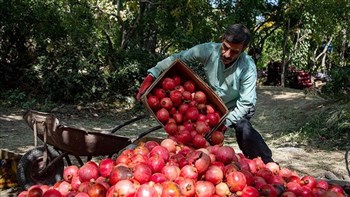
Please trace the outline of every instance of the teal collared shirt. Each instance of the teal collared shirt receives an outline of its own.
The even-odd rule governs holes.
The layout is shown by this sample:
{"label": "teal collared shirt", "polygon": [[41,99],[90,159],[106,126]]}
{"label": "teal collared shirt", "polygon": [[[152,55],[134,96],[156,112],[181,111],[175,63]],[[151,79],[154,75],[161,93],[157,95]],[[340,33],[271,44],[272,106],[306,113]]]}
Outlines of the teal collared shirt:
{"label": "teal collared shirt", "polygon": [[180,59],[187,64],[195,62],[200,62],[203,66],[204,71],[209,83],[209,84],[216,93],[223,101],[230,111],[224,123],[227,126],[234,124],[248,113],[250,108],[256,105],[256,85],[257,75],[255,63],[251,57],[244,52],[239,57],[233,64],[233,65],[225,69],[225,65],[221,61],[220,54],[221,56],[221,43],[205,43],[193,47],[189,49],[176,54],[174,54],[163,60],[158,62],[156,66],[148,70],[148,73],[157,78],[161,72],[168,68],[176,59]]}

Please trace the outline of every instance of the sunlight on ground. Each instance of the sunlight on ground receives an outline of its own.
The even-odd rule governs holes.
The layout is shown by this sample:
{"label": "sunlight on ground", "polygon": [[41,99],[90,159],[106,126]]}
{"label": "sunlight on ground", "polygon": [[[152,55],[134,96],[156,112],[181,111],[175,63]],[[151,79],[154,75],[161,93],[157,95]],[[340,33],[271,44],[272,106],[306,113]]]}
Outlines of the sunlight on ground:
{"label": "sunlight on ground", "polygon": [[7,116],[0,116],[0,120],[11,121],[18,120],[22,120],[23,119],[22,116],[14,115],[9,115]]}

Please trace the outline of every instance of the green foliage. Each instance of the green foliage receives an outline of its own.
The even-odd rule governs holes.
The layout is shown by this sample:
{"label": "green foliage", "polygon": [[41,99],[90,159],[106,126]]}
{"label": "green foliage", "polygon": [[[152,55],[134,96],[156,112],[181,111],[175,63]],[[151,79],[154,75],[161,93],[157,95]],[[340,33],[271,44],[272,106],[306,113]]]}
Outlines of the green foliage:
{"label": "green foliage", "polygon": [[327,83],[322,89],[323,96],[327,98],[338,99],[344,99],[349,100],[350,88],[350,68],[349,66],[343,67],[333,66],[330,72],[331,81],[327,82]]}

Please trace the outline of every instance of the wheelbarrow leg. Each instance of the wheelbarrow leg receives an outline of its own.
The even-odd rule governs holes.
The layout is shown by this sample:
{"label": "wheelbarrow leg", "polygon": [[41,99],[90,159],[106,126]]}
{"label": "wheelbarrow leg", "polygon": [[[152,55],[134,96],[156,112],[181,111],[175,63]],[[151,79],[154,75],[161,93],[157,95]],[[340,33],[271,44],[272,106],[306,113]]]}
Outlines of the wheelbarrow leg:
{"label": "wheelbarrow leg", "polygon": [[82,160],[79,156],[74,155],[74,156],[77,160],[80,166],[80,167],[84,165],[84,164]]}

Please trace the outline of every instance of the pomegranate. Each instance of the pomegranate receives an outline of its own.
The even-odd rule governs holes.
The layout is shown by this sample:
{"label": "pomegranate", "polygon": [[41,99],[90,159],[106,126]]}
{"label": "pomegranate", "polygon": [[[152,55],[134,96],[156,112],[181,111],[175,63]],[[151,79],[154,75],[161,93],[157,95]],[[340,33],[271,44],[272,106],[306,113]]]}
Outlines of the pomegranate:
{"label": "pomegranate", "polygon": [[182,82],[181,77],[180,76],[175,74],[176,75],[174,75],[171,77],[174,81],[176,86],[180,85]]}
{"label": "pomegranate", "polygon": [[210,104],[206,104],[206,113],[209,114],[214,113],[216,111],[214,106]]}
{"label": "pomegranate", "polygon": [[125,166],[121,165],[117,166],[116,166],[113,168],[109,177],[109,181],[110,185],[113,185],[122,180],[124,180],[131,179],[133,176],[133,174],[129,168]]}
{"label": "pomegranate", "polygon": [[253,176],[253,183],[252,185],[259,190],[263,185],[267,184],[267,183],[264,178],[263,178],[259,176]]}
{"label": "pomegranate", "polygon": [[166,91],[164,89],[160,88],[155,88],[154,92],[155,96],[159,99],[157,100],[160,100],[165,97],[166,97]]}
{"label": "pomegranate", "polygon": [[222,145],[224,141],[225,136],[224,135],[221,131],[217,130],[215,131],[214,131],[210,137],[211,143],[214,145]]}
{"label": "pomegranate", "polygon": [[63,197],[63,195],[57,190],[52,188],[47,190],[43,193],[42,197]]}
{"label": "pomegranate", "polygon": [[280,168],[278,164],[274,162],[269,162],[264,166],[267,168],[271,171],[272,171],[273,174],[278,175],[280,170]]}
{"label": "pomegranate", "polygon": [[325,180],[317,180],[316,186],[314,187],[324,188],[322,189],[328,190],[329,188],[329,183]]}
{"label": "pomegranate", "polygon": [[181,94],[185,91],[182,85],[177,85],[175,88],[175,90],[177,90],[181,92]]}
{"label": "pomegranate", "polygon": [[193,180],[197,180],[198,178],[198,173],[197,168],[196,168],[192,165],[186,164],[188,165],[183,166],[180,171],[180,176],[186,178],[192,179]]}
{"label": "pomegranate", "polygon": [[189,107],[190,106],[186,103],[183,103],[179,105],[178,108],[178,112],[184,115],[186,114]]}
{"label": "pomegranate", "polygon": [[254,174],[247,170],[241,169],[241,172],[245,175],[246,179],[246,181],[247,185],[252,186],[254,182]]}
{"label": "pomegranate", "polygon": [[164,109],[166,108],[162,108],[156,112],[156,116],[158,120],[164,124],[165,123],[169,120],[170,115],[168,111],[169,110]]}
{"label": "pomegranate", "polygon": [[142,155],[147,156],[149,152],[149,149],[146,147],[142,145],[137,146],[136,149],[135,147],[133,151],[134,155],[138,155],[138,154]]}
{"label": "pomegranate", "polygon": [[186,81],[185,81],[183,85],[185,90],[191,92],[191,93],[195,91],[196,87],[195,83],[193,81],[189,80],[188,80]]}
{"label": "pomegranate", "polygon": [[70,184],[71,184],[71,189],[75,191],[77,191],[81,183],[79,176],[75,176],[77,177],[73,177]]}
{"label": "pomegranate", "polygon": [[169,165],[164,166],[161,172],[162,173],[163,173],[168,180],[173,181],[179,177],[181,169],[177,166],[168,164]]}
{"label": "pomegranate", "polygon": [[169,111],[173,108],[173,103],[172,101],[169,97],[165,97],[161,99],[160,102],[160,107],[163,108],[164,108]]}
{"label": "pomegranate", "polygon": [[78,172],[79,177],[81,182],[91,181],[89,180],[93,179],[97,179],[99,175],[99,171],[98,166],[95,162],[91,161],[89,161],[86,163],[81,167],[80,168]]}
{"label": "pomegranate", "polygon": [[268,183],[270,183],[272,178],[273,178],[273,173],[267,168],[261,168],[263,169],[259,169],[255,174],[255,175],[263,177]]}
{"label": "pomegranate", "polygon": [[223,147],[219,147],[215,154],[216,160],[221,162],[225,164],[225,165],[231,163],[232,161],[236,161],[238,160],[236,156],[235,157],[235,152],[233,148],[228,146],[221,146]]}
{"label": "pomegranate", "polygon": [[185,117],[188,121],[189,120],[193,122],[196,121],[199,115],[199,112],[197,108],[195,107],[189,107],[185,115]]}
{"label": "pomegranate", "polygon": [[165,166],[165,162],[163,158],[158,155],[154,155],[150,157],[149,158],[147,161],[148,166],[150,167],[153,173],[160,172],[163,167]]}
{"label": "pomegranate", "polygon": [[120,155],[120,157],[119,155],[115,161],[115,165],[122,164],[129,164],[131,162],[131,158],[129,156],[125,155]]}
{"label": "pomegranate", "polygon": [[[18,194],[18,196],[16,197],[28,197],[28,191],[26,190],[22,191]],[[61,197],[63,195],[59,196]],[[47,195],[46,197],[48,197]]]}
{"label": "pomegranate", "polygon": [[195,180],[189,178],[185,178],[179,182],[180,192],[181,190],[181,196],[186,197],[190,197],[195,195]]}
{"label": "pomegranate", "polygon": [[219,115],[218,117],[216,113],[207,113],[206,118],[207,121],[209,126],[211,127],[215,127],[219,122],[220,118]]}
{"label": "pomegranate", "polygon": [[279,176],[280,176],[282,177],[286,180],[290,179],[288,178],[292,176],[292,171],[290,169],[286,168],[281,168],[279,171]]}
{"label": "pomegranate", "polygon": [[156,141],[150,140],[152,141],[146,141],[144,144],[145,147],[148,148],[149,152],[150,151],[156,146],[160,144]]}
{"label": "pomegranate", "polygon": [[134,196],[136,192],[136,188],[134,184],[134,183],[129,180],[121,180],[114,185],[114,189],[113,196],[119,196],[130,197],[134,197]]}
{"label": "pomegranate", "polygon": [[147,99],[147,102],[150,108],[155,111],[159,109],[160,107],[160,101],[158,97],[154,95],[150,95]]}
{"label": "pomegranate", "polygon": [[210,157],[206,154],[200,151],[195,150],[195,151],[190,152],[187,157],[188,159],[189,164],[191,164],[195,166],[197,170],[199,175],[201,175],[207,170],[209,166],[211,161]]}
{"label": "pomegranate", "polygon": [[173,81],[175,80],[169,77],[167,77],[163,79],[162,84],[161,84],[163,89],[166,91],[168,90],[169,91],[174,90],[174,89],[176,85],[175,81]]}
{"label": "pomegranate", "polygon": [[150,181],[154,182],[155,183],[161,183],[166,181],[170,181],[169,180],[163,173],[157,172],[155,173],[153,173],[150,179]]}
{"label": "pomegranate", "polygon": [[191,131],[195,129],[194,126],[194,125],[191,121],[187,121],[183,123],[183,127],[184,126],[186,130]]}
{"label": "pomegranate", "polygon": [[103,185],[106,189],[107,191],[110,187],[109,180],[109,178],[101,176],[99,177],[94,181],[97,183],[99,183]]}
{"label": "pomegranate", "polygon": [[175,137],[177,142],[181,144],[188,145],[190,142],[191,144],[192,138],[190,131],[189,131],[185,129],[180,131],[175,135]]}
{"label": "pomegranate", "polygon": [[178,124],[182,124],[184,119],[183,114],[179,112],[175,112],[172,117],[175,121],[177,125]]}
{"label": "pomegranate", "polygon": [[245,175],[241,172],[237,171],[233,171],[228,174],[226,174],[227,185],[229,186],[231,192],[235,192],[243,190],[246,185],[246,180]]}
{"label": "pomegranate", "polygon": [[181,191],[179,185],[172,181],[167,181],[162,183],[161,182],[162,190],[161,197],[176,197],[181,196]]}
{"label": "pomegranate", "polygon": [[104,158],[106,159],[102,159],[99,163],[99,171],[100,175],[104,177],[108,177],[110,174],[112,170],[115,165],[115,161],[113,159],[109,158]]}
{"label": "pomegranate", "polygon": [[105,197],[106,195],[107,190],[106,189],[102,184],[94,182],[91,182],[88,187],[87,192],[90,197]]}
{"label": "pomegranate", "polygon": [[197,197],[211,197],[213,196],[215,192],[215,188],[214,184],[208,181],[197,181],[195,187],[195,192]]}
{"label": "pomegranate", "polygon": [[181,92],[178,90],[173,90],[169,93],[171,94],[169,95],[172,102],[174,106],[179,106],[182,102],[182,97],[183,97]]}
{"label": "pomegranate", "polygon": [[295,182],[288,182],[285,187],[287,191],[291,191],[292,192],[298,196],[300,195],[301,191],[301,187],[299,183]]}
{"label": "pomegranate", "polygon": [[203,118],[205,121],[206,119],[206,113],[207,115],[206,110],[206,104],[201,103],[197,103],[197,106],[196,104],[198,111],[199,111],[201,115],[202,113],[204,117]]}
{"label": "pomegranate", "polygon": [[[255,188],[251,186],[246,186],[242,191],[240,197],[259,197],[259,191]],[[270,197],[272,197],[271,195]]]}
{"label": "pomegranate", "polygon": [[90,183],[90,182],[82,182],[79,186],[77,191],[80,192],[88,193],[87,192],[88,187]]}
{"label": "pomegranate", "polygon": [[159,146],[155,146],[150,152],[149,155],[150,157],[154,155],[158,155],[162,158],[163,158],[166,163],[169,160],[170,156],[170,154],[168,150],[164,147],[160,145]]}
{"label": "pomegranate", "polygon": [[65,181],[61,181],[57,182],[59,184],[55,186],[54,186],[56,190],[57,190],[64,196],[66,196],[69,192],[71,189],[71,184],[69,182]]}
{"label": "pomegranate", "polygon": [[215,165],[210,165],[206,171],[205,170],[204,178],[205,180],[210,182],[214,184],[215,185],[223,181],[224,176],[223,171],[221,168]]}
{"label": "pomegranate", "polygon": [[137,190],[135,194],[135,197],[158,197],[158,193],[156,189],[155,188],[148,184],[142,184]]}
{"label": "pomegranate", "polygon": [[164,128],[166,132],[170,135],[175,135],[178,131],[178,127],[176,123],[174,122],[169,122],[165,124]]}
{"label": "pomegranate", "polygon": [[74,165],[70,165],[70,166],[65,167],[63,172],[63,176],[64,180],[70,183],[73,177],[78,176],[79,167],[78,169],[78,167]]}
{"label": "pomegranate", "polygon": [[139,163],[137,164],[136,164],[133,170],[134,178],[136,180],[141,184],[143,184],[149,181],[151,177],[152,173],[152,170],[147,164],[143,163]]}
{"label": "pomegranate", "polygon": [[183,100],[187,102],[192,100],[192,93],[189,91],[185,90],[182,92]]}
{"label": "pomegranate", "polygon": [[194,96],[193,100],[197,102],[199,104],[206,104],[207,100],[206,94],[202,91],[196,91],[194,95]]}
{"label": "pomegranate", "polygon": [[77,197],[89,197],[89,195],[87,193],[83,192],[79,192],[74,196]]}
{"label": "pomegranate", "polygon": [[28,197],[41,197],[43,194],[43,192],[41,188],[39,187],[34,187],[28,190]]}
{"label": "pomegranate", "polygon": [[220,182],[222,183],[217,183],[219,184],[215,185],[215,194],[216,194],[221,197],[231,196],[232,193],[231,192],[228,186],[225,182]]}
{"label": "pomegranate", "polygon": [[313,176],[307,175],[308,176],[303,176],[301,179],[301,185],[305,186],[311,189],[312,189],[316,186],[317,182],[315,178]]}
{"label": "pomegranate", "polygon": [[313,197],[314,195],[311,189],[308,187],[304,185],[304,186],[301,187],[300,192],[300,196],[305,197]]}
{"label": "pomegranate", "polygon": [[177,143],[175,140],[169,138],[165,138],[167,139],[162,140],[160,145],[166,148],[170,153],[174,153],[176,152],[176,148],[178,144]]}
{"label": "pomegranate", "polygon": [[195,134],[192,139],[192,143],[195,148],[202,148],[206,147],[206,143],[207,143],[206,139],[204,138],[205,137],[199,134]]}
{"label": "pomegranate", "polygon": [[205,121],[197,120],[195,124],[195,127],[198,134],[204,135],[210,131],[210,128]]}
{"label": "pomegranate", "polygon": [[274,186],[270,184],[264,184],[266,185],[262,185],[259,190],[261,196],[266,196],[277,197],[277,195],[278,195],[276,190]]}
{"label": "pomegranate", "polygon": [[224,171],[223,171],[225,176],[226,176],[230,173],[234,171],[240,171],[239,169],[241,168],[235,163],[233,162],[228,164],[224,167]]}

